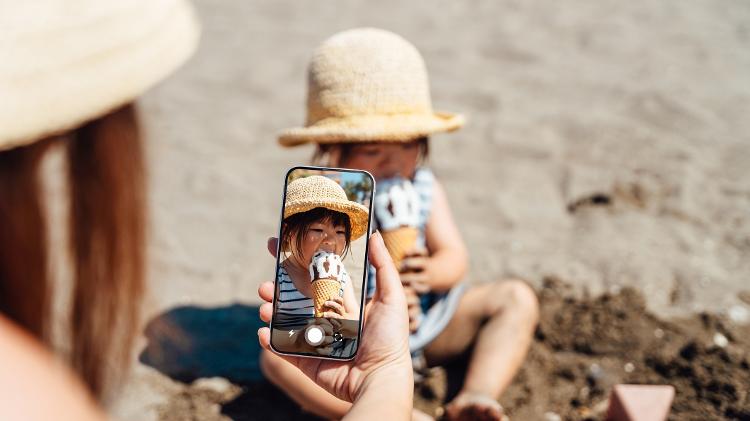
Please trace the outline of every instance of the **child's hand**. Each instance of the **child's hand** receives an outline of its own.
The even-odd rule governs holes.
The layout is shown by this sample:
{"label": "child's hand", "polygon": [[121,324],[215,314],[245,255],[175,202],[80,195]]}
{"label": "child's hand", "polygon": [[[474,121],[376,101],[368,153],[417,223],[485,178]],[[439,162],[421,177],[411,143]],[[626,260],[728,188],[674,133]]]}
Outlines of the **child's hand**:
{"label": "child's hand", "polygon": [[409,329],[411,333],[416,332],[421,322],[421,318],[422,312],[420,300],[418,295],[414,289],[409,287],[405,287],[404,290],[406,296],[408,316],[409,318]]}
{"label": "child's hand", "polygon": [[427,270],[427,265],[429,257],[426,249],[416,247],[406,253],[401,263],[400,272],[400,276],[403,286],[408,289],[412,289],[418,294],[423,294],[429,292],[429,278]]}
{"label": "child's hand", "polygon": [[[346,314],[342,297],[335,296],[330,299],[323,304],[324,313],[323,311],[322,317],[335,318],[345,318]],[[326,308],[331,311],[325,311]]]}

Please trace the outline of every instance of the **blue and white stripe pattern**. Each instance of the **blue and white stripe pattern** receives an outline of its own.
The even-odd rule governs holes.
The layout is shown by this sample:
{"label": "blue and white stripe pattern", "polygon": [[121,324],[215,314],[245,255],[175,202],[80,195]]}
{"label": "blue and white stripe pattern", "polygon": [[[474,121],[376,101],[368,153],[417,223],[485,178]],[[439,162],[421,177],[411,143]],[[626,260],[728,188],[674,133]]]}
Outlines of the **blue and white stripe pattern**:
{"label": "blue and white stripe pattern", "polygon": [[297,290],[285,268],[281,266],[278,272],[277,281],[278,293],[276,303],[276,308],[277,314],[292,316],[297,316],[314,317],[314,306],[313,299],[305,296]]}

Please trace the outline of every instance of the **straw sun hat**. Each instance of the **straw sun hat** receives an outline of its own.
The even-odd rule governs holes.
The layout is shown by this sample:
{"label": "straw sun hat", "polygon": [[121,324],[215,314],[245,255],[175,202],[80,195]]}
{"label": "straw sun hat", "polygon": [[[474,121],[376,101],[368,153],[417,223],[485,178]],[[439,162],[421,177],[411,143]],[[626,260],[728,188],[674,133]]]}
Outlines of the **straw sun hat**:
{"label": "straw sun hat", "polygon": [[284,210],[284,218],[320,207],[347,214],[351,224],[351,237],[352,241],[364,235],[367,229],[369,216],[368,208],[356,202],[349,200],[344,190],[339,184],[327,177],[315,175],[294,180],[288,185],[286,195]]}
{"label": "straw sun hat", "polygon": [[281,132],[278,139],[282,146],[294,146],[305,143],[328,143],[362,141],[408,141],[437,132],[451,131],[460,128],[464,123],[464,117],[457,114],[432,111],[427,73],[423,59],[413,45],[398,35],[384,30],[369,28],[362,28],[341,32],[326,40],[313,54],[308,70],[307,118],[305,127],[291,128]]}
{"label": "straw sun hat", "polygon": [[94,0],[40,0],[24,1],[0,0],[0,151],[32,143],[40,138],[70,130],[132,101],[173,71],[189,57],[197,45],[199,29],[193,9],[183,0],[138,0],[116,1]]}

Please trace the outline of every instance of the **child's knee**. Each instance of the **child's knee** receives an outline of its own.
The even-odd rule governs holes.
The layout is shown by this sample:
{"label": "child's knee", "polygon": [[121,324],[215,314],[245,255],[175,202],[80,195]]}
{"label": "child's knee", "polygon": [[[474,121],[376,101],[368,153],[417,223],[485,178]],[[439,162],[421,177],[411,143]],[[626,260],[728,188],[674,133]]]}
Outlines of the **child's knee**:
{"label": "child's knee", "polygon": [[508,308],[506,310],[521,317],[526,321],[533,325],[537,324],[539,317],[539,302],[535,291],[524,281],[514,279],[502,282],[500,285],[503,290],[503,294],[507,299],[506,304]]}

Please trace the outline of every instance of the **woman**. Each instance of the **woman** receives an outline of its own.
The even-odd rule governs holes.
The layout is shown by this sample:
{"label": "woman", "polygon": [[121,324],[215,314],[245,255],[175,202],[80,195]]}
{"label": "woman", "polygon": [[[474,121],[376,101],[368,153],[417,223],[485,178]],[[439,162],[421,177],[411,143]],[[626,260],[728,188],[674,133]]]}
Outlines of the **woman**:
{"label": "woman", "polygon": [[[138,121],[133,104],[137,97],[183,63],[197,45],[198,31],[193,11],[183,0],[132,0],[128,2],[44,0],[32,2],[0,2],[0,135],[0,397],[0,420],[96,420],[105,418],[97,404],[103,401],[127,368],[135,335],[139,327],[139,304],[144,290],[145,210],[144,165]],[[398,373],[406,369],[400,350],[383,359],[367,358],[367,351],[355,363],[311,371],[316,361],[295,361],[299,368],[332,393],[355,400],[354,413],[371,407],[379,400],[372,388],[382,386]],[[49,150],[63,148],[66,157],[68,186],[62,201],[69,205],[69,219],[56,225],[69,239],[67,248],[49,242],[47,206],[39,168]],[[381,308],[391,311],[373,315],[369,330],[375,338],[385,325],[391,326],[371,348],[386,344],[398,350],[401,335],[405,341],[406,329],[393,268],[383,264],[383,250],[375,241],[372,258],[389,275],[378,279],[387,292],[381,295]],[[54,303],[68,303],[65,353],[52,347],[53,322],[60,315],[52,310]],[[63,276],[48,269],[58,259],[68,260],[72,279],[69,289],[52,289]],[[261,343],[267,345],[267,331],[259,332]],[[386,390],[399,390],[390,383]]]}

